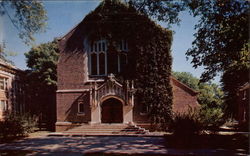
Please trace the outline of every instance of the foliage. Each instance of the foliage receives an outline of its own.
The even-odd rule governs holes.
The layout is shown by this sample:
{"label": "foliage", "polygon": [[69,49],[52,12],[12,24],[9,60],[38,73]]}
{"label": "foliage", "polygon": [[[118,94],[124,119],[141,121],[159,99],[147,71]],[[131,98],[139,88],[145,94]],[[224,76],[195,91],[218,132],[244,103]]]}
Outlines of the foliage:
{"label": "foliage", "polygon": [[[172,88],[170,84],[170,76],[172,60],[170,52],[170,48],[172,41],[172,35],[171,31],[164,29],[157,25],[146,16],[144,14],[140,14],[133,6],[125,4],[117,0],[105,0],[95,10],[85,17],[83,23],[84,27],[81,25],[78,26],[85,29],[85,35],[81,34],[78,36],[88,36],[89,42],[92,42],[104,38],[108,40],[110,51],[117,51],[115,45],[122,39],[127,40],[129,45],[128,62],[129,62],[125,72],[118,75],[126,79],[134,79],[137,90],[137,94],[141,97],[140,102],[148,106],[152,122],[166,125],[166,122],[171,119],[172,97]],[[70,43],[74,44],[74,42],[69,40],[69,47],[71,47]]]}
{"label": "foliage", "polygon": [[[192,44],[193,46],[187,51],[186,55],[192,58],[192,62],[195,67],[201,66],[205,66],[205,71],[202,75],[202,81],[207,81],[214,77],[218,72],[225,71],[231,68],[231,64],[235,62],[240,60],[240,52],[243,47],[248,41],[248,18],[249,2],[244,0],[213,1],[207,0],[191,0],[187,1],[187,5],[191,11],[194,16],[200,17],[199,23],[195,27],[197,32],[194,36],[196,37]],[[235,76],[238,74],[234,72]],[[248,53],[249,56],[249,50]]]}
{"label": "foliage", "polygon": [[218,108],[212,108],[206,107],[205,109],[203,105],[201,109],[200,108],[199,117],[200,123],[202,124],[203,128],[204,129],[217,130],[225,121],[223,117],[224,113],[223,114],[222,109]]}
{"label": "foliage", "polygon": [[28,110],[39,117],[39,122],[43,122],[47,123],[48,128],[53,129],[53,125],[56,119],[55,118],[56,110],[55,112],[56,107],[56,103],[55,94],[57,87],[57,73],[56,71],[57,67],[58,55],[58,51],[57,41],[55,40],[52,42],[45,43],[33,48],[27,53],[25,55],[27,59],[27,65],[30,69],[26,71],[26,77],[24,81],[26,85],[26,96],[27,102],[29,106]]}
{"label": "foliage", "polygon": [[34,39],[33,35],[40,32],[44,31],[44,30],[46,23],[47,18],[45,9],[41,2],[37,0],[30,0],[32,1],[22,0],[15,1],[7,0],[4,0],[0,1],[0,16],[6,14],[9,18],[14,26],[16,27],[19,32],[19,37],[27,44],[28,44],[32,41],[34,41]]}
{"label": "foliage", "polygon": [[185,113],[179,113],[175,114],[172,122],[170,126],[170,129],[173,131],[173,135],[177,136],[184,139],[183,137],[188,137],[199,134],[202,129],[202,124],[200,121],[199,115],[199,111],[194,109],[191,109],[191,108]]}
{"label": "foliage", "polygon": [[58,48],[57,41],[55,40],[52,42],[45,43],[35,47],[32,47],[30,51],[27,53],[25,53],[25,55],[27,59],[27,65],[30,69],[32,74],[34,74],[38,76],[39,82],[45,85],[50,86],[56,87],[57,77],[56,67],[59,55],[58,52],[59,51]]}
{"label": "foliage", "polygon": [[197,91],[199,90],[199,79],[193,76],[191,73],[187,72],[172,72],[172,75],[181,82],[188,86],[189,87]]}
{"label": "foliage", "polygon": [[158,1],[146,0],[142,1],[134,0],[129,0],[128,3],[134,7],[138,11],[141,13],[145,14],[147,16],[151,17],[156,20],[166,22],[170,27],[170,24],[179,24],[180,20],[178,17],[179,12],[184,10],[184,3],[181,1],[172,0],[164,1]]}
{"label": "foliage", "polygon": [[239,54],[239,60],[233,62],[226,71],[224,71],[222,78],[222,85],[223,90],[225,93],[225,101],[226,105],[225,106],[226,112],[225,112],[228,117],[235,116],[237,112],[237,104],[236,106],[237,100],[237,94],[236,94],[241,86],[245,84],[247,82],[249,82],[250,77],[249,73],[250,69],[250,61],[249,46],[250,44],[248,43],[247,45],[246,43]]}
{"label": "foliage", "polygon": [[4,116],[4,120],[0,121],[0,136],[4,138],[14,137],[19,136],[23,136],[28,134],[29,133],[34,132],[37,123],[36,122],[36,117],[32,116],[29,114],[20,114],[12,113],[8,113]]}

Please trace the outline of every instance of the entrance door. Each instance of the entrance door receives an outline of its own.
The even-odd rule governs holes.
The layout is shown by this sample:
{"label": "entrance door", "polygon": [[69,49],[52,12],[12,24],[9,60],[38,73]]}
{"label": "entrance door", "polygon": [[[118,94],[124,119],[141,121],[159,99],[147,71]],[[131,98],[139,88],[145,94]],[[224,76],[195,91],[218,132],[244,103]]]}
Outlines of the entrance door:
{"label": "entrance door", "polygon": [[106,100],[102,103],[101,110],[102,110],[101,113],[101,119],[102,123],[122,123],[123,121],[123,109],[122,111],[123,107],[122,104],[119,100],[112,98]]}

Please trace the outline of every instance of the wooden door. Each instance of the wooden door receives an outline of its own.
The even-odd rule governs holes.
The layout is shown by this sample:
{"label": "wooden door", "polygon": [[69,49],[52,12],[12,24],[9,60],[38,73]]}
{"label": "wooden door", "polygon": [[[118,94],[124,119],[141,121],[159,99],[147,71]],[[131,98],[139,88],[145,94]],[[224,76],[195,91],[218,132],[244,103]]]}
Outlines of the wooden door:
{"label": "wooden door", "polygon": [[112,98],[110,99],[108,99],[103,102],[101,108],[102,112],[101,110],[101,119],[102,123],[122,123],[123,121],[123,112],[122,108],[123,110],[122,104],[119,100]]}

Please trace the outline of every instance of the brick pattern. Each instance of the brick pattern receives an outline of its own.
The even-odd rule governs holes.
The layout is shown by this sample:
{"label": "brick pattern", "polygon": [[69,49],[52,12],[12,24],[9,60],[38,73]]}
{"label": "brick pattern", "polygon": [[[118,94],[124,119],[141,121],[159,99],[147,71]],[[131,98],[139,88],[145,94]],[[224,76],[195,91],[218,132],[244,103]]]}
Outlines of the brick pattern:
{"label": "brick pattern", "polygon": [[[62,122],[66,122],[64,121],[75,123],[85,123],[90,122],[91,116],[91,110],[89,102],[89,92],[84,92],[82,93],[57,93],[57,121]],[[78,103],[80,102],[83,101],[84,103],[84,114],[80,113],[78,113]]]}
{"label": "brick pattern", "polygon": [[197,93],[196,93],[190,89],[185,86],[177,80],[173,79],[172,78],[173,94],[173,112],[176,113],[178,112],[181,113],[187,112],[190,107],[193,108],[198,108],[199,106],[198,102],[197,101]]}

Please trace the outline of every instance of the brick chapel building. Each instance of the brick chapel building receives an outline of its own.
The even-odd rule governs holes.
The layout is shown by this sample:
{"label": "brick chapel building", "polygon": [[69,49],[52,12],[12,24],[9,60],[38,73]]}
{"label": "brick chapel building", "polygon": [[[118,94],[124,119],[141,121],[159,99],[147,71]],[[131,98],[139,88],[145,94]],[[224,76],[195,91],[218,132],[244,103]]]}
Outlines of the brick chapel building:
{"label": "brick chapel building", "polygon": [[[133,81],[120,82],[116,77],[115,71],[117,73],[121,72],[123,66],[130,63],[127,60],[127,53],[129,53],[130,45],[126,41],[121,39],[121,42],[117,45],[118,49],[118,54],[116,58],[110,61],[107,45],[108,44],[106,39],[97,40],[93,43],[88,42],[88,36],[81,36],[84,29],[84,20],[59,40],[59,50],[60,48],[59,61],[57,67],[58,80],[57,101],[57,114],[56,131],[62,131],[81,124],[104,124],[117,123],[128,124],[133,123],[137,125],[149,125],[150,123],[149,116],[146,108],[136,101],[135,90]],[[171,77],[171,82],[173,89],[173,112],[183,112],[187,111],[189,107],[198,107],[197,96],[198,93],[182,83],[173,77]],[[82,47],[82,49],[76,48],[77,47]]]}

